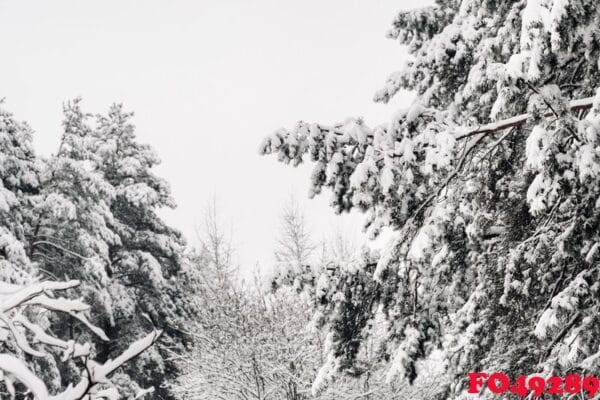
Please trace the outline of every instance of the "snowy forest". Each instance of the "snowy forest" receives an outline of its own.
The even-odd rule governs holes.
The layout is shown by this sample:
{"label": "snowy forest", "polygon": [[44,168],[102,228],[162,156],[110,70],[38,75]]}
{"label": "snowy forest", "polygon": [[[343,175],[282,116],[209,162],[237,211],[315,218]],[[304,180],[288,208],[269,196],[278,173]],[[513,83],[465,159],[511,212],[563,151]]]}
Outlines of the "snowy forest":
{"label": "snowy forest", "polygon": [[[312,171],[304,189],[308,196],[330,196],[331,213],[361,212],[368,239],[361,244],[341,234],[323,241],[312,234],[303,208],[292,198],[278,209],[279,227],[272,251],[275,263],[268,271],[235,262],[235,244],[221,218],[217,199],[205,207],[197,238],[189,238],[165,221],[161,210],[177,207],[168,182],[157,173],[160,152],[138,139],[133,112],[117,103],[103,113],[85,109],[85,99],[64,100],[60,143],[50,156],[39,155],[33,145],[34,129],[11,111],[9,97],[0,106],[0,399],[62,400],[176,399],[205,400],[329,400],[519,398],[517,392],[500,396],[485,390],[475,396],[467,392],[469,372],[503,372],[512,378],[600,374],[600,4],[593,0],[437,0],[430,6],[398,11],[386,35],[408,54],[407,61],[383,80],[373,99],[386,104],[396,96],[410,97],[410,107],[390,110],[387,121],[367,121],[358,115],[341,121],[304,121],[276,130],[247,152],[258,152],[275,167],[309,165]],[[582,388],[568,398],[589,398]],[[385,237],[384,246],[373,246],[371,241]]]}

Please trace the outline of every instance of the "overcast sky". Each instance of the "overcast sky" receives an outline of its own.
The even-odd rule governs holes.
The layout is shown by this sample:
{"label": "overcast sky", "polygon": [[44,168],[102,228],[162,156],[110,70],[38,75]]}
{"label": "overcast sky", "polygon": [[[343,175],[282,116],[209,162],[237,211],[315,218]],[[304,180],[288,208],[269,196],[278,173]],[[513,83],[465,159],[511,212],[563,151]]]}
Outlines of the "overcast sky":
{"label": "overcast sky", "polygon": [[154,145],[163,162],[157,171],[169,181],[179,208],[163,213],[166,219],[184,232],[192,244],[206,204],[215,194],[223,220],[233,229],[239,262],[247,269],[257,263],[269,266],[282,203],[293,193],[301,204],[317,238],[331,234],[338,227],[359,235],[361,216],[337,217],[328,206],[329,193],[314,200],[307,200],[309,168],[293,169],[277,162],[274,157],[260,157],[256,151],[262,138],[281,126],[290,127],[299,119],[325,123],[337,122],[349,116],[363,116],[369,125],[386,122],[396,108],[408,105],[409,96],[402,96],[389,105],[374,104],[371,96],[381,86],[388,74],[399,68],[405,54],[400,46],[384,36],[396,11],[424,4],[413,0],[364,0],[242,1],[224,0],[174,1],[72,0],[34,1],[0,0],[0,38],[3,59],[0,63],[0,97],[5,97],[5,107],[34,128],[37,152],[48,155],[55,151],[59,139],[62,102],[82,95],[87,112],[104,112],[112,102],[121,102],[134,113],[139,140]]}

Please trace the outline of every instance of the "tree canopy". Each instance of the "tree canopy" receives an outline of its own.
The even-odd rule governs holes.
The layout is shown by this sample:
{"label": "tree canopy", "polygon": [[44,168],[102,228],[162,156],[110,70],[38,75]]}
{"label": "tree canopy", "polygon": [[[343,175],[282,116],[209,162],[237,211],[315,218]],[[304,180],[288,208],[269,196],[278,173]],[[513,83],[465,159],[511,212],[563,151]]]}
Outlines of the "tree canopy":
{"label": "tree canopy", "polygon": [[338,213],[358,208],[366,214],[366,230],[374,237],[387,228],[395,236],[387,248],[350,268],[340,268],[341,277],[324,279],[331,294],[323,299],[324,323],[332,332],[331,357],[321,370],[326,375],[356,371],[356,357],[368,334],[367,325],[379,309],[388,317],[388,344],[381,349],[380,358],[388,363],[389,379],[415,379],[415,362],[440,349],[444,353],[449,377],[448,396],[459,397],[464,391],[467,371],[503,371],[512,375],[540,373],[559,375],[568,371],[598,371],[598,334],[598,258],[600,218],[600,101],[599,88],[600,10],[596,2],[585,0],[525,0],[521,1],[437,0],[433,6],[398,13],[388,34],[408,51],[408,62],[390,76],[374,100],[386,102],[395,95],[414,96],[411,107],[394,113],[389,122],[370,128],[360,117],[329,125],[300,121],[291,129],[278,129],[261,144],[260,153],[276,155],[281,162],[294,165],[307,161],[315,163],[308,192],[312,196],[327,188],[332,192],[331,205]]}

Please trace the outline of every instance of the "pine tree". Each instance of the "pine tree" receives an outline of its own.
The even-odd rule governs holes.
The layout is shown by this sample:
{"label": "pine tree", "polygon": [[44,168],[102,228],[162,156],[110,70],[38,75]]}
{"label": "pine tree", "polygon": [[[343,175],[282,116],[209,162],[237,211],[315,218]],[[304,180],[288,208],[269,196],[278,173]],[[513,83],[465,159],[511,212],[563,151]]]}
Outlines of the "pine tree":
{"label": "pine tree", "polygon": [[[415,362],[439,348],[445,352],[450,377],[449,398],[462,395],[467,371],[502,371],[512,376],[536,373],[561,375],[569,371],[598,372],[598,262],[600,215],[600,95],[595,96],[599,86],[600,10],[596,2],[585,0],[526,0],[522,1],[438,0],[433,6],[397,14],[389,36],[407,48],[410,61],[390,77],[374,99],[385,102],[405,89],[416,93],[412,106],[393,115],[389,123],[372,128],[356,117],[331,126],[300,122],[292,130],[280,129],[263,142],[260,152],[277,154],[280,161],[297,165],[307,158],[316,163],[309,190],[313,196],[328,187],[332,192],[332,206],[338,213],[356,208],[367,213],[366,230],[374,237],[384,229],[393,229],[396,238],[374,264],[365,261],[361,269],[372,276],[375,284],[366,288],[360,281],[348,284],[369,299],[357,310],[355,302],[331,308],[327,316],[335,340],[331,348],[331,361],[339,370],[353,371],[357,344],[364,341],[361,328],[381,306],[389,321],[389,379],[415,378]],[[344,328],[352,321],[366,321],[350,329]]]}
{"label": "pine tree", "polygon": [[[93,169],[93,156],[89,149],[91,128],[88,123],[89,115],[82,113],[78,100],[64,106],[63,133],[57,153],[42,162],[39,191],[31,197],[32,207],[28,224],[28,252],[30,257],[47,276],[53,279],[75,279],[81,282],[79,292],[87,303],[92,305],[90,313],[101,319],[113,319],[113,302],[116,296],[111,296],[109,278],[107,274],[108,260],[108,244],[119,240],[108,228],[107,223],[112,217],[108,206],[114,189],[106,183],[102,175]],[[101,346],[109,338],[96,336],[83,324],[68,315],[56,314],[51,321],[52,328],[59,336],[72,338],[79,337]],[[78,373],[73,364],[61,366],[61,387],[72,381],[71,373]]]}
{"label": "pine tree", "polygon": [[31,208],[31,197],[39,192],[40,184],[40,167],[32,146],[32,131],[27,124],[15,120],[12,114],[1,108],[0,113],[0,175],[0,235],[1,239],[0,264],[0,280],[15,284],[26,284],[31,282],[31,277],[35,272],[27,254],[27,225],[28,212]]}
{"label": "pine tree", "polygon": [[[38,179],[29,191],[20,210],[24,213],[27,255],[36,263],[36,270],[53,279],[76,279],[81,282],[77,291],[92,308],[85,314],[103,329],[103,335],[97,335],[81,322],[65,314],[54,314],[49,322],[53,330],[61,337],[78,338],[93,343],[97,361],[104,362],[126,350],[127,342],[120,339],[126,337],[134,338],[158,328],[164,332],[158,344],[123,368],[114,382],[121,392],[133,395],[142,387],[154,386],[158,396],[169,397],[161,383],[177,374],[174,364],[168,360],[171,353],[183,351],[187,336],[184,323],[194,316],[193,294],[195,289],[193,267],[186,259],[184,242],[181,234],[163,222],[157,213],[162,206],[174,207],[167,183],[153,174],[151,168],[159,162],[151,147],[136,142],[133,125],[129,122],[131,114],[123,112],[120,106],[113,106],[107,116],[98,116],[94,124],[91,115],[82,111],[79,98],[64,106],[63,133],[58,152],[47,160],[35,160],[33,177]],[[58,366],[56,389],[65,386],[79,371],[70,359],[63,365],[58,354],[54,361]]]}
{"label": "pine tree", "polygon": [[[106,116],[98,116],[97,126],[92,135],[94,139],[95,169],[101,173],[114,190],[114,196],[110,199],[109,206],[112,218],[108,223],[109,228],[119,240],[108,244],[109,276],[111,280],[111,288],[116,298],[120,299],[115,318],[121,319],[120,323],[106,325],[107,332],[116,337],[126,337],[156,327],[162,329],[164,334],[157,346],[135,362],[126,372],[139,382],[147,386],[174,377],[177,373],[175,366],[170,360],[171,354],[183,351],[188,340],[186,325],[194,316],[197,310],[192,298],[197,287],[185,283],[193,282],[194,274],[185,254],[185,242],[180,232],[167,225],[157,214],[162,207],[175,207],[167,182],[155,175],[152,169],[160,161],[152,148],[137,141],[131,120],[132,114],[123,111],[122,106],[113,105]],[[120,348],[104,347],[101,357],[108,357]],[[166,398],[170,395],[162,388],[157,388],[157,395]]]}
{"label": "pine tree", "polygon": [[[65,130],[58,153],[46,161],[35,156],[32,145],[32,131],[25,123],[17,122],[10,113],[0,109],[0,301],[1,305],[0,341],[2,348],[0,355],[0,398],[74,399],[86,397],[92,399],[143,396],[137,384],[128,382],[135,392],[126,394],[115,370],[151,346],[161,333],[155,331],[129,346],[125,345],[121,354],[113,354],[113,360],[102,364],[94,361],[95,345],[109,339],[104,332],[93,324],[92,313],[99,309],[105,315],[109,313],[110,303],[104,269],[107,259],[106,244],[115,238],[104,222],[112,216],[105,199],[110,199],[111,187],[105,183],[102,176],[94,172],[90,163],[91,157],[85,144],[91,130],[85,123],[86,118],[76,102],[65,107]],[[70,293],[94,303],[93,309],[80,300],[62,297],[55,292]],[[82,279],[60,282],[61,277]]]}

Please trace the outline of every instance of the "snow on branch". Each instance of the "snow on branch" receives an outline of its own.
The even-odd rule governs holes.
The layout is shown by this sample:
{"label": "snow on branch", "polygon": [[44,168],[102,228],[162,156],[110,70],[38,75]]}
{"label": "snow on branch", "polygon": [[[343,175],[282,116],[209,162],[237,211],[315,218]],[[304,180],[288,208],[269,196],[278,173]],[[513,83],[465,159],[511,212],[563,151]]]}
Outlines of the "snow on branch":
{"label": "snow on branch", "polygon": [[[500,131],[520,125],[524,123],[533,116],[529,112],[506,119],[473,128],[462,129],[463,131],[455,135],[456,139],[458,140],[480,134],[485,134]],[[571,112],[589,109],[593,106],[594,97],[589,97],[587,98],[579,99],[571,101],[568,107]],[[545,117],[550,117],[555,114],[551,111],[544,114]]]}
{"label": "snow on branch", "polygon": [[[86,360],[86,370],[80,382],[74,387],[70,387],[66,391],[55,396],[49,397],[49,400],[77,400],[82,399],[87,395],[90,400],[101,399],[118,400],[120,397],[118,393],[97,387],[102,384],[111,384],[107,376],[128,361],[138,356],[156,342],[162,333],[160,330],[156,330],[139,340],[133,343],[119,356],[113,360],[109,360],[105,363],[100,365],[91,360]],[[151,390],[145,390],[146,393],[151,393]]]}
{"label": "snow on branch", "polygon": [[[456,140],[462,140],[476,135],[492,133],[521,125],[531,118],[533,114],[525,113],[505,119],[475,127],[464,127],[456,129],[453,135]],[[280,130],[267,137],[260,145],[259,152],[261,155],[270,154],[279,149],[282,143],[282,138],[277,136],[279,136],[285,131]],[[573,112],[592,108],[594,99],[594,96],[585,98],[573,100],[569,102],[568,109]],[[329,127],[319,124],[313,126],[318,128],[319,133],[325,133],[343,137],[349,136],[344,126]],[[362,143],[367,139],[373,139],[373,133],[369,130],[365,129],[360,136],[362,136],[362,140],[357,140]],[[543,115],[546,117],[551,117],[555,115],[551,110]],[[423,109],[419,109],[420,114],[425,114],[430,111]],[[300,122],[298,126],[304,128],[306,124]],[[298,147],[302,147],[296,142],[292,144]],[[363,120],[357,120],[361,126]],[[313,135],[316,136],[314,132],[309,132]],[[305,128],[307,132],[311,129]],[[350,144],[355,145],[355,143]]]}
{"label": "snow on branch", "polygon": [[[308,159],[315,163],[311,177],[309,197],[321,193],[324,187],[332,190],[331,205],[338,214],[354,208],[367,212],[366,226],[368,235],[375,238],[385,226],[399,227],[412,226],[408,223],[422,217],[423,213],[442,192],[446,190],[451,182],[464,176],[473,159],[483,160],[502,144],[514,129],[532,119],[535,113],[527,113],[484,125],[474,126],[456,126],[446,120],[444,112],[423,106],[417,101],[409,108],[398,112],[387,126],[382,125],[373,129],[364,124],[362,119],[348,119],[343,123],[330,127],[299,121],[292,130],[280,129],[264,139],[259,148],[260,155],[275,154],[281,162],[296,166]],[[566,111],[575,112],[591,109],[594,103],[593,96],[571,101],[563,107]],[[545,118],[558,117],[551,105],[546,104],[548,110],[543,110],[540,115]],[[502,138],[491,143],[486,140],[490,135],[497,132],[503,134]],[[395,211],[390,213],[389,204],[399,205]]]}
{"label": "snow on branch", "polygon": [[103,340],[109,340],[102,330],[89,322],[83,313],[90,307],[79,300],[54,297],[54,292],[73,288],[79,285],[78,281],[72,280],[67,282],[38,282],[25,287],[0,282],[0,343],[6,344],[5,349],[18,348],[21,352],[34,357],[42,357],[48,354],[47,348],[55,348],[63,351],[63,361],[77,357],[83,361],[84,367],[80,374],[81,379],[75,386],[71,385],[61,393],[51,396],[44,382],[32,372],[28,365],[16,354],[0,353],[0,378],[13,399],[16,395],[15,383],[19,382],[25,386],[35,400],[119,399],[120,395],[107,377],[125,363],[134,358],[154,344],[161,335],[161,331],[156,330],[130,345],[128,349],[114,359],[99,364],[91,359],[90,343],[80,344],[72,340],[63,340],[48,333],[40,326],[25,316],[26,309],[33,307],[40,307],[46,310],[67,313],[80,321]]}

